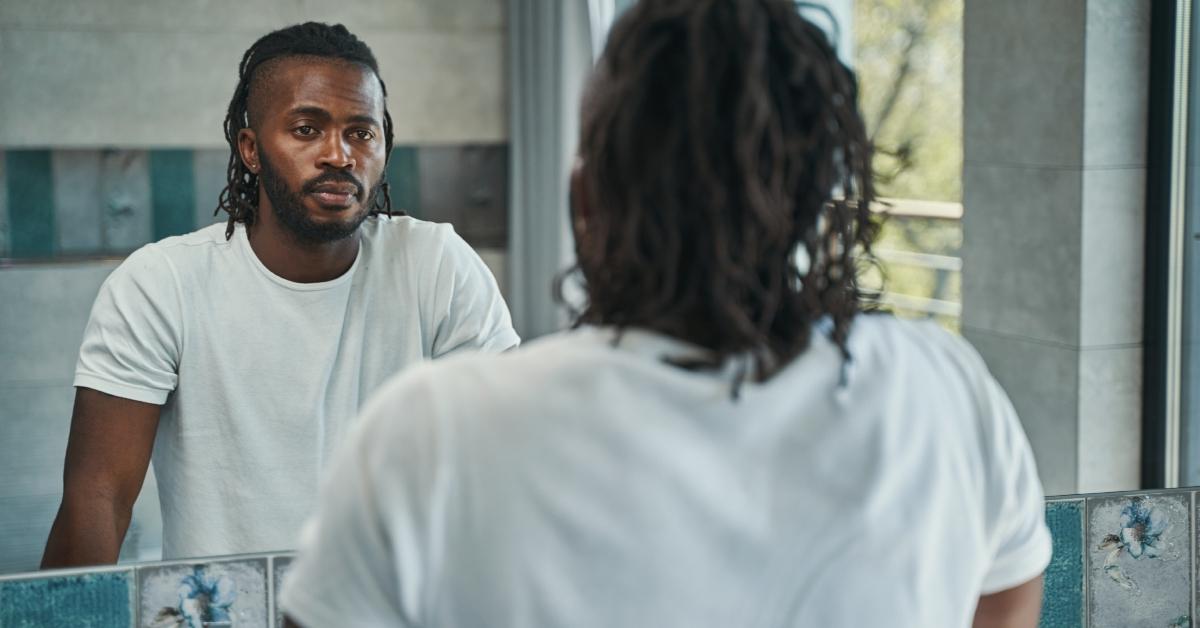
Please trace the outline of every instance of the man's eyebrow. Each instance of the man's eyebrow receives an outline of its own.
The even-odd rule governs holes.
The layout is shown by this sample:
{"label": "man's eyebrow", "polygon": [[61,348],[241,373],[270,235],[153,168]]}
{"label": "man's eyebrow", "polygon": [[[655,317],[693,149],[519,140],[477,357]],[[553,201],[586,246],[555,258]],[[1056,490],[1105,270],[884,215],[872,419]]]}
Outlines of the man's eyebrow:
{"label": "man's eyebrow", "polygon": [[[332,114],[328,111],[320,107],[309,105],[295,107],[287,112],[288,116],[304,115],[328,120],[333,118]],[[373,116],[366,114],[357,114],[348,117],[346,122],[372,125],[378,127],[382,126],[380,122]]]}
{"label": "man's eyebrow", "polygon": [[328,111],[322,108],[314,106],[299,106],[288,111],[286,115],[292,116],[295,115],[304,115],[308,116],[328,119],[332,117]]}
{"label": "man's eyebrow", "polygon": [[365,114],[359,114],[348,117],[348,122],[372,125],[376,127],[382,127],[379,121],[373,116]]}

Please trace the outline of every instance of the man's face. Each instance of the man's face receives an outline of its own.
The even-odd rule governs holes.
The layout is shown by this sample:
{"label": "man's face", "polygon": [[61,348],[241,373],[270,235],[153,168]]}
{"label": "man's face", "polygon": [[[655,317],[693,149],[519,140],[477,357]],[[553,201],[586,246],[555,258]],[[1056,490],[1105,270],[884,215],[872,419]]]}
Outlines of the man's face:
{"label": "man's face", "polygon": [[372,209],[382,180],[386,156],[382,124],[384,100],[379,81],[370,69],[353,63],[304,57],[273,60],[252,90],[250,106],[251,129],[243,130],[239,144],[244,162],[259,172],[263,194],[260,198],[260,209],[268,207],[279,223],[304,243],[325,243],[351,236]]}

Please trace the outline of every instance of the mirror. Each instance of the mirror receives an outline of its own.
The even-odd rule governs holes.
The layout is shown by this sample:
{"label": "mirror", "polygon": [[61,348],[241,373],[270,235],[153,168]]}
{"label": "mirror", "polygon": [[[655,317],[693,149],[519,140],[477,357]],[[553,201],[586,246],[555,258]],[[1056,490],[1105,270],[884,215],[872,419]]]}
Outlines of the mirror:
{"label": "mirror", "polygon": [[[561,199],[535,199],[527,188],[534,166],[565,165],[531,156],[531,138],[513,139],[512,108],[536,105],[522,89],[563,71],[567,86],[581,81],[579,67],[510,63],[510,36],[518,27],[500,0],[390,2],[353,0],[332,9],[319,3],[271,1],[270,9],[234,16],[191,1],[130,7],[115,0],[75,1],[51,11],[35,0],[19,0],[0,7],[0,40],[6,62],[0,82],[0,355],[7,366],[0,378],[0,573],[36,570],[61,495],[63,462],[81,340],[100,286],[129,253],[148,243],[224,221],[213,213],[227,180],[230,152],[221,131],[241,54],[258,36],[305,19],[344,23],[373,49],[386,85],[396,140],[386,167],[392,205],[421,220],[451,223],[493,274],[510,305],[519,290],[548,295],[543,279],[513,272],[549,258],[508,249],[518,227],[566,218]],[[1048,494],[1137,488],[1141,472],[1142,240],[1127,235],[1141,228],[1145,201],[1149,6],[1135,2],[1085,17],[1064,13],[1045,23],[1021,18],[1023,10],[960,0],[829,0],[843,54],[859,71],[862,109],[876,143],[880,190],[888,216],[876,253],[883,267],[883,301],[902,316],[928,318],[971,341],[1009,392],[1033,443]],[[164,545],[157,476],[149,474],[120,551],[120,561],[158,560]],[[1105,63],[1083,64],[1095,41],[1110,42]],[[598,13],[579,10],[580,31],[602,36],[604,26],[587,22]],[[517,329],[540,315],[521,301]],[[523,222],[515,215],[539,206],[555,211]],[[510,207],[516,192],[530,203]],[[241,551],[277,551],[288,547],[255,547]]]}

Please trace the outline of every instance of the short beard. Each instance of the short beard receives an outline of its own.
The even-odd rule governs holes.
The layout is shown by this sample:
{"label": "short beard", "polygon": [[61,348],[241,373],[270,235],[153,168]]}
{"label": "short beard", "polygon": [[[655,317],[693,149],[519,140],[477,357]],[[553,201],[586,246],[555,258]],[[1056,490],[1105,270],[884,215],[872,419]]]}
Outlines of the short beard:
{"label": "short beard", "polygon": [[261,173],[259,177],[277,220],[300,242],[306,244],[326,244],[347,238],[353,235],[370,213],[370,208],[374,207],[382,184],[382,178],[372,186],[360,211],[348,221],[341,222],[319,223],[311,219],[303,203],[303,194],[291,190],[266,157],[260,150]]}

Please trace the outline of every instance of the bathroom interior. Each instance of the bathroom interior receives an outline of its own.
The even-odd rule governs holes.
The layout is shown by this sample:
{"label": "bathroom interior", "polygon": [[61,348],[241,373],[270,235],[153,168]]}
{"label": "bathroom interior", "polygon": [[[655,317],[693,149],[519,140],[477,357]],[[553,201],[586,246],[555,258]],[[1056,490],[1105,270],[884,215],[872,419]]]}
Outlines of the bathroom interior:
{"label": "bathroom interior", "polygon": [[[1036,456],[1055,550],[1045,580],[1042,627],[1192,626],[1200,599],[1197,525],[1200,479],[1200,230],[1200,152],[1191,144],[1200,125],[1200,54],[1189,42],[1200,33],[1190,0],[824,0],[797,7],[824,25],[860,81],[860,103],[873,143],[883,229],[875,251],[880,267],[866,276],[897,316],[932,320],[972,344],[1012,400]],[[275,597],[295,548],[264,547],[256,554],[163,561],[160,505],[153,473],[146,479],[116,566],[43,573],[37,570],[62,493],[63,462],[72,411],[74,369],[89,311],[103,281],[129,253],[149,243],[225,219],[215,214],[230,155],[221,130],[241,51],[263,32],[307,20],[345,24],[373,47],[387,88],[396,141],[387,168],[393,205],[420,219],[451,223],[493,272],[524,341],[564,328],[569,317],[549,288],[573,256],[566,199],[581,88],[611,22],[635,0],[266,0],[251,3],[234,0],[0,0],[0,515],[0,626],[49,625],[47,617],[104,617],[96,625],[151,626],[184,575],[203,569],[238,580],[238,626],[279,625]],[[1122,527],[1139,518],[1157,523],[1136,549],[1121,540]]]}

